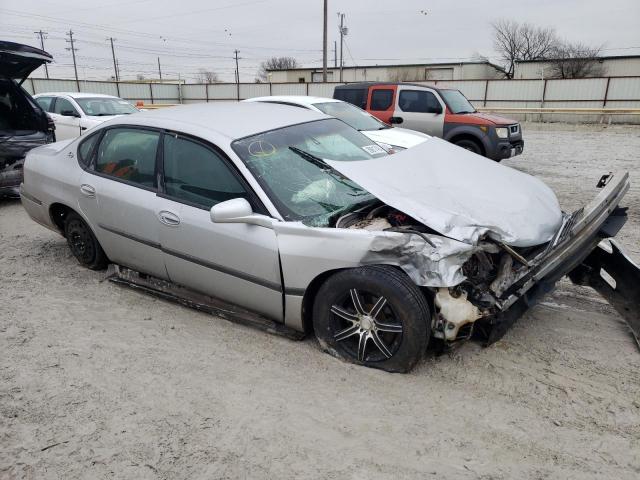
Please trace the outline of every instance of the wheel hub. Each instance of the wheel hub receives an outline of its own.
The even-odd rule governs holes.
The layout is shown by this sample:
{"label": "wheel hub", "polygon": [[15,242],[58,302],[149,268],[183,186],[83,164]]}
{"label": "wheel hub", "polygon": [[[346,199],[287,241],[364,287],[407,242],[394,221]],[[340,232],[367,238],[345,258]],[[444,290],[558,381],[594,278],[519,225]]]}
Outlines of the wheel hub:
{"label": "wheel hub", "polygon": [[364,330],[369,331],[373,328],[374,322],[374,321],[370,316],[366,315],[362,316],[360,316],[360,327]]}

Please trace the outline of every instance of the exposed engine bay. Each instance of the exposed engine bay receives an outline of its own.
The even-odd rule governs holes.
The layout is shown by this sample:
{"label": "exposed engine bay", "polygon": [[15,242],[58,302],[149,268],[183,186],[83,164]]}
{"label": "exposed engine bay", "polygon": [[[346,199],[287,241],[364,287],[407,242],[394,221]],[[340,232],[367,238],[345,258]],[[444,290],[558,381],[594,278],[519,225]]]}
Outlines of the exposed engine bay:
{"label": "exposed engine bay", "polygon": [[[447,342],[452,342],[470,338],[473,332],[474,323],[480,319],[490,317],[496,313],[496,305],[499,298],[512,283],[521,271],[530,265],[526,257],[532,258],[547,246],[514,249],[489,239],[480,242],[474,249],[474,254],[461,266],[465,279],[456,286],[431,288],[433,295],[434,317],[432,323],[433,335]],[[341,228],[404,233],[417,235],[434,248],[434,243],[427,235],[440,235],[406,214],[387,205],[382,204],[370,209],[347,213],[336,220],[335,227]]]}

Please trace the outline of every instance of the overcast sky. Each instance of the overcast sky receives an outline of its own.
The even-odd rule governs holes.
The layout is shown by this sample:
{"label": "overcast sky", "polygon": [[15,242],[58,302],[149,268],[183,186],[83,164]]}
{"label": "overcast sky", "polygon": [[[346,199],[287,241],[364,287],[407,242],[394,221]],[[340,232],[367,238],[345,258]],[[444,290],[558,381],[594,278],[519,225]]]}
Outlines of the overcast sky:
{"label": "overcast sky", "polygon": [[[274,55],[294,56],[303,66],[322,66],[322,0],[42,0],[0,0],[0,39],[39,46],[39,39],[33,32],[41,29],[48,32],[44,48],[54,56],[55,64],[50,67],[50,77],[73,78],[71,55],[66,49],[65,33],[71,28],[77,41],[78,72],[81,79],[105,79],[114,73],[108,36],[113,38],[122,78],[135,78],[136,74],[157,78],[157,57],[160,57],[164,77],[182,77],[192,81],[200,68],[216,71],[222,80],[233,81],[234,50],[239,49],[240,81],[253,82],[260,61]],[[344,55],[346,65],[460,61],[478,53],[498,62],[492,44],[490,22],[501,17],[555,28],[560,37],[603,47],[603,55],[640,54],[640,0],[428,0],[329,0],[329,65],[333,64],[333,41],[338,40],[337,11],[346,13],[346,24],[349,28]],[[44,76],[43,70],[33,76]]]}

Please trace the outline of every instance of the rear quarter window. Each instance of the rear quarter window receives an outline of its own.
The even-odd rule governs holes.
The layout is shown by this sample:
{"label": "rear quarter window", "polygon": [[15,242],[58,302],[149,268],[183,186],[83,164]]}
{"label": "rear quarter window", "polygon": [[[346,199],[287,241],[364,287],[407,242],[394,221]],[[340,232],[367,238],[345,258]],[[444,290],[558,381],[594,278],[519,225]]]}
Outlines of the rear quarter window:
{"label": "rear quarter window", "polygon": [[368,89],[359,88],[355,89],[335,89],[334,94],[334,99],[342,100],[357,106],[364,110],[366,109],[367,93]]}
{"label": "rear quarter window", "polygon": [[92,155],[95,146],[100,136],[100,132],[96,132],[81,141],[78,148],[78,161],[81,167],[85,169],[88,168],[91,162]]}

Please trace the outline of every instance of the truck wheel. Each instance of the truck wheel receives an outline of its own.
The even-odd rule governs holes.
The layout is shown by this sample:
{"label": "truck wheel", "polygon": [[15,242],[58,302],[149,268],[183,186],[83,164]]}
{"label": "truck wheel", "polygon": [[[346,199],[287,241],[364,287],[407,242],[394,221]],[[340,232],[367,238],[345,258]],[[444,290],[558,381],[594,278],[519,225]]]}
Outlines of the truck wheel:
{"label": "truck wheel", "polygon": [[456,145],[479,155],[482,155],[482,150],[480,146],[476,141],[469,139],[461,139],[453,143]]}
{"label": "truck wheel", "polygon": [[103,269],[107,266],[108,260],[103,250],[95,236],[88,225],[78,214],[72,212],[67,215],[65,222],[65,236],[71,252],[80,263],[90,269],[95,270],[99,270]]}
{"label": "truck wheel", "polygon": [[421,359],[429,339],[431,318],[428,304],[420,289],[403,273],[390,266],[366,266],[342,271],[329,278],[319,290],[314,303],[313,320],[315,332],[323,350],[349,362],[393,372],[407,372]]}

